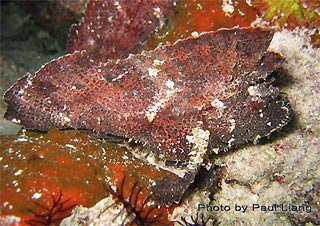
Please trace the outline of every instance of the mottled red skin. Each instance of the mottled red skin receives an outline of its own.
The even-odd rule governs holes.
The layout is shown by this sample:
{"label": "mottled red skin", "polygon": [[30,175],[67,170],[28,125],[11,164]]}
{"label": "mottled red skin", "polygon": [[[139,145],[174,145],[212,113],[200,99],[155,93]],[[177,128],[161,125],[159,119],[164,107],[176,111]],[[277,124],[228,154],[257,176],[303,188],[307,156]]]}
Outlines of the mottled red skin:
{"label": "mottled red skin", "polygon": [[72,53],[77,50],[86,50],[92,59],[99,61],[106,62],[107,60],[126,56],[130,53],[136,52],[149,35],[166,22],[166,20],[174,13],[174,0],[104,0],[94,1],[92,0],[88,3],[85,15],[82,22],[78,25],[74,26],[70,34],[67,45],[68,52]]}
{"label": "mottled red skin", "polygon": [[[205,131],[210,131],[209,150],[213,148],[224,149],[263,137],[284,126],[290,119],[290,110],[286,102],[270,94],[260,97],[249,95],[248,87],[259,80],[263,81],[272,72],[281,66],[282,60],[278,54],[266,52],[273,35],[273,31],[256,28],[224,30],[206,33],[197,38],[192,38],[139,55],[133,55],[128,58],[97,65],[90,61],[85,51],[63,57],[45,65],[34,78],[22,77],[4,96],[9,108],[4,116],[31,129],[46,130],[52,127],[64,128],[76,128],[94,131],[102,136],[109,134],[132,139],[147,145],[156,153],[167,160],[184,161],[189,159],[189,154],[194,147],[186,138],[192,135],[192,128],[200,128]],[[146,117],[147,108],[155,104],[157,96],[164,96],[174,90],[172,96],[166,100],[151,120]],[[224,104],[223,110],[211,104],[216,98]],[[155,68],[159,70],[156,76],[149,76],[149,68]],[[154,60],[164,61],[162,65],[154,66]],[[167,81],[174,82],[173,89],[169,88],[171,83]]]}

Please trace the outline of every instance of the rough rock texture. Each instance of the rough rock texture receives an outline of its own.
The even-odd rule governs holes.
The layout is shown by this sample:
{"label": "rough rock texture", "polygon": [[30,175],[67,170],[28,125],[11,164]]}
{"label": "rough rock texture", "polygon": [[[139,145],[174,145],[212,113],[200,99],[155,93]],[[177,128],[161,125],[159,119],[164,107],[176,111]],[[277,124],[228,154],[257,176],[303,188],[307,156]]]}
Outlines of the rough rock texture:
{"label": "rough rock texture", "polygon": [[[74,214],[70,217],[63,220],[60,225],[63,226],[67,226],[71,225],[75,226],[88,225],[120,225],[125,223],[129,225],[131,218],[128,218],[127,212],[123,211],[123,206],[119,205],[114,205],[114,201],[111,196],[101,200],[101,201],[91,208],[86,208],[82,206],[76,207],[74,210]],[[118,214],[120,216],[115,218]]]}
{"label": "rough rock texture", "polygon": [[[231,207],[230,211],[203,211],[203,213],[214,215],[221,221],[221,225],[306,225],[319,225],[320,219],[319,191],[320,171],[320,140],[319,136],[320,130],[320,104],[319,100],[320,90],[320,49],[313,49],[309,40],[310,31],[297,29],[292,32],[286,30],[276,33],[269,49],[280,53],[285,57],[284,68],[290,76],[290,82],[285,81],[284,90],[295,113],[293,126],[271,143],[255,146],[246,147],[225,156],[215,158],[214,163],[225,167],[225,174],[222,181],[221,191],[214,195],[214,201],[205,203],[214,206],[227,205]],[[259,209],[252,211],[252,204],[266,205],[283,204],[287,211],[283,211],[279,208],[275,211],[263,211]],[[248,210],[244,213],[234,211],[235,205],[248,205]],[[289,206],[301,206],[299,211],[289,210]],[[204,203],[200,198],[193,208],[196,209],[198,203]],[[190,208],[188,204],[184,204],[185,208]]]}
{"label": "rough rock texture", "polygon": [[171,161],[191,161],[190,168],[197,168],[197,164],[201,162],[208,149],[214,153],[250,141],[256,141],[285,125],[290,119],[291,113],[287,102],[279,96],[279,90],[271,85],[267,75],[281,66],[282,60],[278,54],[266,51],[273,36],[273,31],[256,28],[242,29],[222,30],[203,34],[197,38],[192,38],[178,42],[172,46],[165,46],[149,52],[144,52],[140,55],[132,55],[126,59],[95,64],[84,51],[65,56],[49,63],[36,73],[35,78],[29,74],[19,80],[4,96],[9,108],[4,116],[10,120],[31,129],[46,130],[52,127],[61,128],[75,128],[94,131],[102,136],[109,134],[129,138],[148,146],[161,158]]}
{"label": "rough rock texture", "polygon": [[[209,192],[207,191],[201,191],[199,192],[195,192],[189,196],[184,200],[183,201],[180,206],[176,207],[173,212],[170,216],[169,219],[173,222],[181,222],[181,217],[184,217],[188,222],[192,222],[192,221],[191,217],[195,218],[195,217],[199,212],[197,208],[198,204],[201,203],[209,203],[210,201],[209,196]],[[208,213],[204,213],[204,219],[206,219],[209,217]],[[210,220],[207,225],[212,225]]]}

